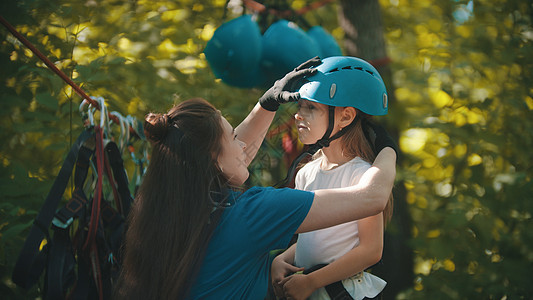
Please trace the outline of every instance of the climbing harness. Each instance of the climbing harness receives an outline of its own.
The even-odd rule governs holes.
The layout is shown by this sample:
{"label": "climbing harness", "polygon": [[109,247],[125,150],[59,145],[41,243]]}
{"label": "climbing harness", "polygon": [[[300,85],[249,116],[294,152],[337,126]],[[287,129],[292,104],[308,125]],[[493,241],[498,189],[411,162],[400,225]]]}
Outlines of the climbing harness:
{"label": "climbing harness", "polygon": [[[104,139],[102,127],[96,126],[84,130],[71,149],[32,227],[14,268],[13,281],[20,286],[27,289],[34,285],[46,269],[43,293],[46,299],[64,298],[85,299],[110,299],[112,284],[118,275],[121,259],[120,249],[125,228],[125,220],[133,200],[128,187],[128,181],[123,164],[122,155],[116,143]],[[71,175],[74,168],[74,190],[71,198],[66,204],[56,211]],[[92,182],[87,180],[89,172],[95,182],[94,195],[90,195],[85,192],[92,189]],[[104,184],[111,190],[110,196],[114,201],[105,200]]]}

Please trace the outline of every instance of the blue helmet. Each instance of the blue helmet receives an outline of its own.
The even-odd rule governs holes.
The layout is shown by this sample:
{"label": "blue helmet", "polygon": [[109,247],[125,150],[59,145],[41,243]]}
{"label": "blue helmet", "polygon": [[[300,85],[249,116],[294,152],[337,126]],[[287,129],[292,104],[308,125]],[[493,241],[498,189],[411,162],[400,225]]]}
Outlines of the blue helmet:
{"label": "blue helmet", "polygon": [[309,82],[305,83],[299,90],[301,98],[330,106],[354,107],[369,115],[386,115],[388,112],[388,97],[384,83],[380,75],[376,69],[366,61],[358,58],[346,56],[335,56],[322,59],[322,64],[317,67],[318,72],[314,75],[308,78]]}
{"label": "blue helmet", "polygon": [[272,82],[283,77],[286,74],[310,58],[321,55],[319,46],[316,42],[294,23],[281,19],[270,26],[263,35],[262,39],[263,45],[263,54],[261,64],[263,69],[271,79]]}
{"label": "blue helmet", "polygon": [[323,58],[334,56],[339,56],[343,54],[337,42],[333,36],[326,31],[323,27],[319,26],[313,26],[307,31],[307,35],[314,39],[319,46],[320,50],[320,57]]}
{"label": "blue helmet", "polygon": [[212,38],[207,44],[204,51],[207,60],[215,76],[222,79],[226,83],[234,86],[247,88],[255,86],[258,80],[259,70],[259,64],[262,54],[262,39],[259,27],[250,15],[244,15],[225,23],[216,30]]}

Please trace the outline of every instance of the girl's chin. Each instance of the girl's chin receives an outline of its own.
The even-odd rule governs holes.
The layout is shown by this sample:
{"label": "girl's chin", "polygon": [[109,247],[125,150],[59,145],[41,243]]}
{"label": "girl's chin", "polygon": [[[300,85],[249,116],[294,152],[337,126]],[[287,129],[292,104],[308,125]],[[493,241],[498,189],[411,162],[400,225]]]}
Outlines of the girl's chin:
{"label": "girl's chin", "polygon": [[318,140],[311,141],[308,139],[304,137],[301,137],[300,135],[299,140],[300,142],[305,145],[310,145],[315,144]]}

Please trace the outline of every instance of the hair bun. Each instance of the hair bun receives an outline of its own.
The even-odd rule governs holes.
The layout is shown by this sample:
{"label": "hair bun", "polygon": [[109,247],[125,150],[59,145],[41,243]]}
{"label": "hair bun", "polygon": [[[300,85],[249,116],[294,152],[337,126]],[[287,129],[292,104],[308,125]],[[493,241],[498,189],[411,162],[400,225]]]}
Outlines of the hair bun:
{"label": "hair bun", "polygon": [[144,129],[145,137],[152,142],[159,142],[165,138],[169,129],[170,123],[169,118],[167,114],[160,114],[150,113],[145,117]]}

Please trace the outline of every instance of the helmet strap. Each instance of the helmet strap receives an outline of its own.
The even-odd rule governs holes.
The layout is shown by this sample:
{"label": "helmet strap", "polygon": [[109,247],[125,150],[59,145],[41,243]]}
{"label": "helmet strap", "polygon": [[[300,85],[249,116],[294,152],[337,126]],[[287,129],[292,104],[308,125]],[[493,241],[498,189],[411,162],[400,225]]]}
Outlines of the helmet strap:
{"label": "helmet strap", "polygon": [[325,133],[321,139],[319,140],[313,145],[310,148],[316,145],[320,146],[314,151],[316,154],[316,150],[317,151],[323,147],[328,147],[331,141],[330,136],[334,128],[335,114],[335,107],[333,106],[328,106],[328,127]]}
{"label": "helmet strap", "polygon": [[334,127],[335,107],[333,106],[329,106],[328,111],[329,116],[328,127],[323,137],[314,144],[309,146],[309,148],[298,156],[291,164],[288,170],[286,178],[280,182],[279,182],[274,186],[279,187],[285,186],[293,179],[295,174],[296,168],[303,159],[304,158],[309,155],[313,155],[319,150],[324,147],[328,147],[332,141],[339,138],[346,133],[347,129],[355,125],[361,119],[360,114],[357,114],[353,121],[348,125],[339,131],[334,135],[330,137]]}

